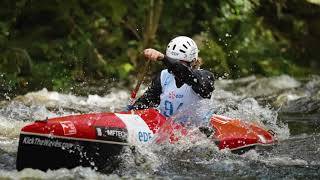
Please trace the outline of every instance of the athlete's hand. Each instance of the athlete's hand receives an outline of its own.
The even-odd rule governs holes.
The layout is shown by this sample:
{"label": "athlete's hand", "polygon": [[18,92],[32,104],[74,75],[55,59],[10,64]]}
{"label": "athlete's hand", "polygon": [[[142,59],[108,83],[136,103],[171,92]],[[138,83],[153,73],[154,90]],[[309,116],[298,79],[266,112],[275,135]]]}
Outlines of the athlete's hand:
{"label": "athlete's hand", "polygon": [[164,59],[164,54],[163,54],[160,52],[154,49],[150,48],[146,49],[145,49],[143,53],[144,53],[145,58],[147,58],[147,59],[155,61]]}

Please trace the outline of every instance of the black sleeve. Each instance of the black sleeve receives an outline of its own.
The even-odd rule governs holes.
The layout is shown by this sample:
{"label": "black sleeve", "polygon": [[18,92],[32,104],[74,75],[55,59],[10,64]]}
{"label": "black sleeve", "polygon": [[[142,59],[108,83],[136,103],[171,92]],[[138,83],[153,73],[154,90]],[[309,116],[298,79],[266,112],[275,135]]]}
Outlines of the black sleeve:
{"label": "black sleeve", "polygon": [[204,98],[211,98],[212,93],[214,89],[214,77],[212,73],[206,70],[196,69],[192,69],[192,68],[185,65],[176,60],[171,59],[167,57],[163,60],[164,63],[167,67],[169,71],[173,73],[178,80],[191,86],[194,91]]}
{"label": "black sleeve", "polygon": [[133,109],[144,109],[152,107],[157,107],[160,103],[160,96],[162,92],[161,82],[160,78],[161,74],[160,72],[153,80],[150,87],[147,90],[134,104],[133,107]]}

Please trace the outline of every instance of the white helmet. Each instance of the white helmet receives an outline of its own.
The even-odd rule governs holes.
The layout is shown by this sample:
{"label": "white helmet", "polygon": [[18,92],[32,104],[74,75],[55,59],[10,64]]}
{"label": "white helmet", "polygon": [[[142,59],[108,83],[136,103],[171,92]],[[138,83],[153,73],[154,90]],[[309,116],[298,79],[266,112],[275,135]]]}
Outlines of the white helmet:
{"label": "white helmet", "polygon": [[192,61],[197,59],[198,57],[198,52],[199,52],[198,48],[196,44],[191,38],[184,36],[178,36],[170,41],[167,47],[166,52],[166,56],[173,59],[182,60],[188,62],[192,62]]}

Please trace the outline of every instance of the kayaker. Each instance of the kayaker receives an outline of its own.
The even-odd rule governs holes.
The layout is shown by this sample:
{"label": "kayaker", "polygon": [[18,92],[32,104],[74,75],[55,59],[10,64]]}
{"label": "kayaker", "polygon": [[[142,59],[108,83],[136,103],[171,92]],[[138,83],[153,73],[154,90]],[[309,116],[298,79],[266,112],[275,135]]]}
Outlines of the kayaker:
{"label": "kayaker", "polygon": [[166,56],[162,53],[154,49],[150,48],[143,51],[145,58],[154,61],[161,61],[166,67],[166,69],[162,70],[153,80],[150,87],[147,90],[134,104],[132,108],[135,109],[143,109],[153,107],[158,107],[164,116],[168,117],[174,114],[179,108],[184,107],[205,98],[210,99],[214,88],[214,77],[212,73],[206,70],[200,69],[201,62],[198,56],[199,51],[197,45],[191,38],[184,36],[180,36],[171,40],[168,45],[166,51]]}

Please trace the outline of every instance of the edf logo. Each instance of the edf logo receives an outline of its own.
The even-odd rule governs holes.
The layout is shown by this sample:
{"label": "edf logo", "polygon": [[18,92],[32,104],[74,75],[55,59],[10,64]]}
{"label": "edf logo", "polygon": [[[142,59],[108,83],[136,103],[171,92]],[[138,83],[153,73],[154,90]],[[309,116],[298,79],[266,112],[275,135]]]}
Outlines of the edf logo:
{"label": "edf logo", "polygon": [[176,95],[174,91],[170,91],[172,92],[169,92],[169,98],[171,99],[175,99],[176,97]]}
{"label": "edf logo", "polygon": [[176,94],[174,93],[176,92],[172,91],[170,92],[169,93],[169,98],[173,100],[176,98],[183,98],[184,95],[182,94]]}
{"label": "edf logo", "polygon": [[139,131],[138,136],[140,142],[145,142],[149,141],[152,137],[152,134],[150,132],[146,133],[148,132],[143,132]]}

